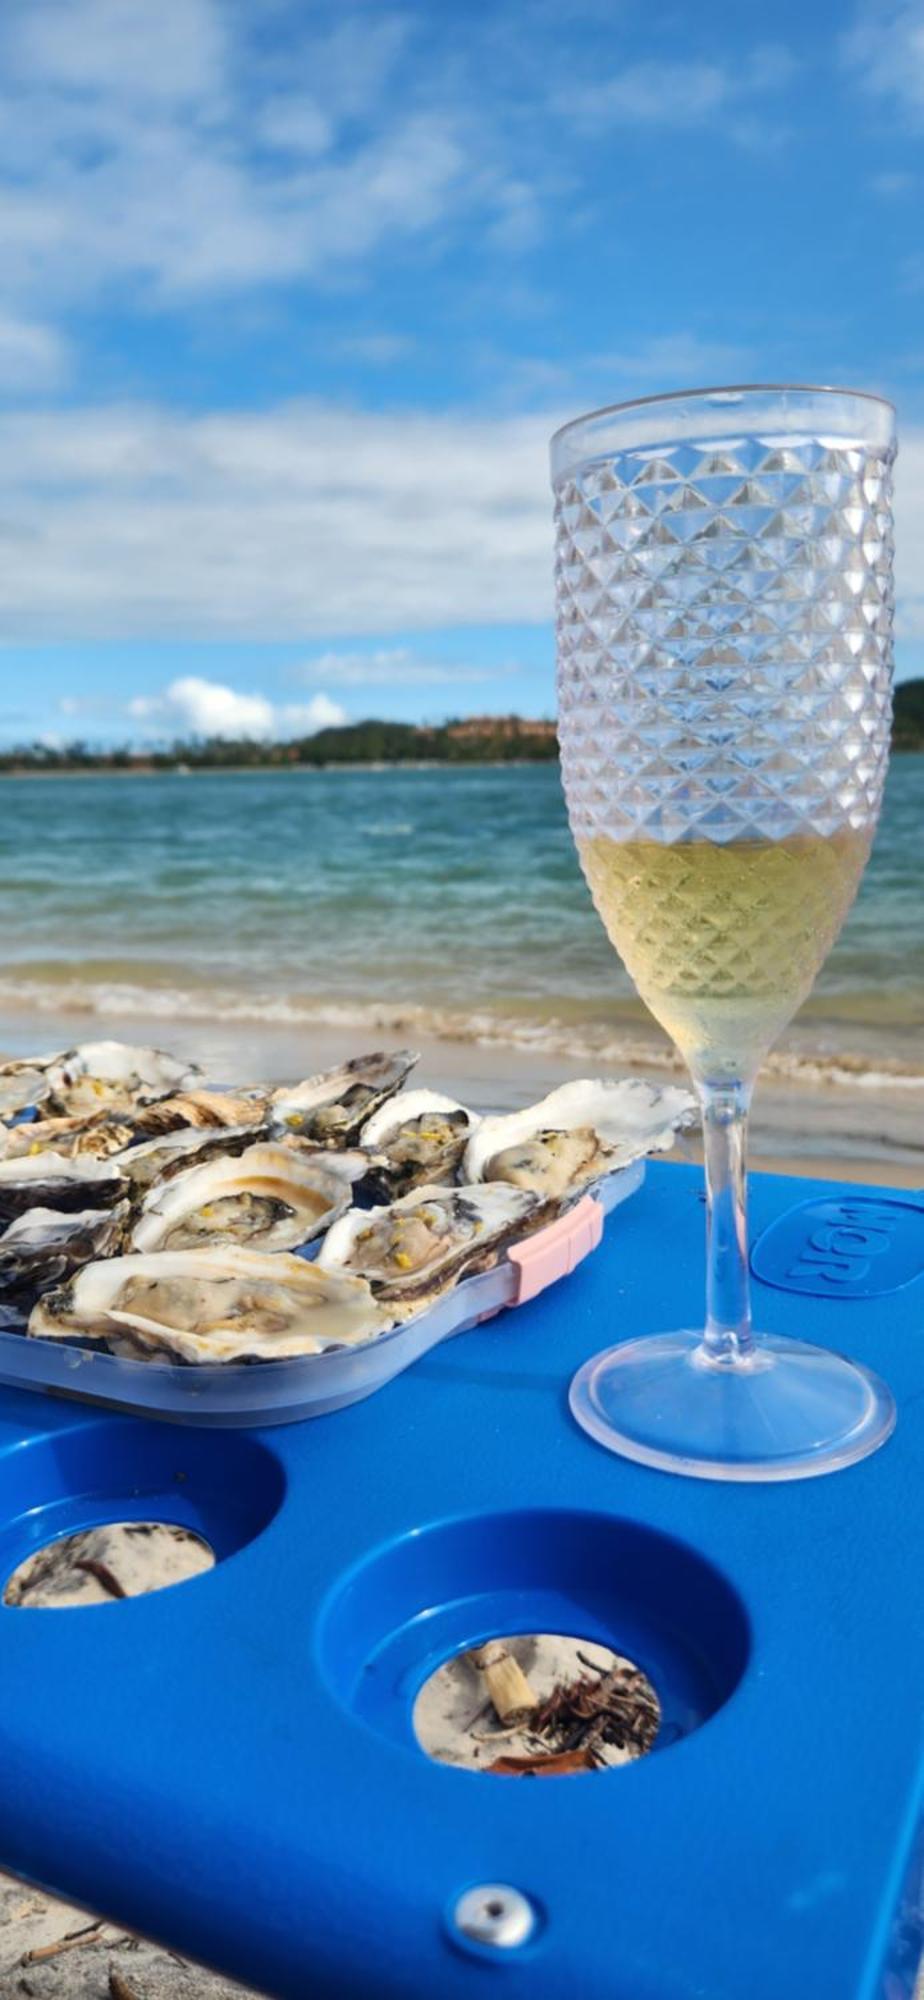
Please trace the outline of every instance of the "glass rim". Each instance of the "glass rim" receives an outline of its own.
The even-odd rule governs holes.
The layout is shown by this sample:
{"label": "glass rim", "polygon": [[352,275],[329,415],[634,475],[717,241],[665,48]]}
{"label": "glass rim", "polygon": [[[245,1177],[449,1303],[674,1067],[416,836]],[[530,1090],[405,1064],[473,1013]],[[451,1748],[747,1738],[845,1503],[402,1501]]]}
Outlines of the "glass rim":
{"label": "glass rim", "polygon": [[783,395],[792,394],[855,398],[875,405],[896,415],[896,406],[891,399],[873,391],[855,388],[848,385],[789,382],[756,382],[706,385],[650,394],[596,407],[569,419],[552,433],[550,444],[551,450],[573,431],[598,420],[659,405],[730,395]]}

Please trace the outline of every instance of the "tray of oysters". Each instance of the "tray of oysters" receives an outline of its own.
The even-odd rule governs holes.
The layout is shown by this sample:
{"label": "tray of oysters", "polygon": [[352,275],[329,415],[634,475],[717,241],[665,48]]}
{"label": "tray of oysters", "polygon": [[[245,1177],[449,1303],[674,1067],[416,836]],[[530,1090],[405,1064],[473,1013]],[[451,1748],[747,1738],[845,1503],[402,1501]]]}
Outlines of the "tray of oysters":
{"label": "tray of oysters", "polygon": [[[589,1196],[606,1213],[640,1184],[647,1154],[667,1150],[692,1117],[693,1101],[686,1089],[639,1080],[572,1080],[527,1109],[482,1116],[444,1094],[408,1083],[417,1058],[409,1051],[374,1052],[290,1086],[212,1087],[195,1066],[154,1049],[102,1041],[0,1065],[0,1380],[196,1423],[265,1424],[323,1414],[371,1393],[439,1341],[516,1302],[521,1294],[517,1255],[547,1243]],[[532,1263],[553,1277],[576,1259],[552,1254]]]}

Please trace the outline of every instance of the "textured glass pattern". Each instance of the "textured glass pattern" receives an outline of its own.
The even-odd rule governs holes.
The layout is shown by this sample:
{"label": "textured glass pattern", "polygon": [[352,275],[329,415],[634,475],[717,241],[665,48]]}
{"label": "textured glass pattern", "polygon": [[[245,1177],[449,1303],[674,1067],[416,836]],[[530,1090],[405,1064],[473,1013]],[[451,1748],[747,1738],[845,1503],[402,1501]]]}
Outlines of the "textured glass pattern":
{"label": "textured glass pattern", "polygon": [[841,437],[741,435],[713,443],[689,441],[593,457],[560,481],[556,494],[556,566],[560,733],[563,775],[575,839],[743,841],[870,829],[878,812],[889,742],[892,601],[891,470],[894,451]]}

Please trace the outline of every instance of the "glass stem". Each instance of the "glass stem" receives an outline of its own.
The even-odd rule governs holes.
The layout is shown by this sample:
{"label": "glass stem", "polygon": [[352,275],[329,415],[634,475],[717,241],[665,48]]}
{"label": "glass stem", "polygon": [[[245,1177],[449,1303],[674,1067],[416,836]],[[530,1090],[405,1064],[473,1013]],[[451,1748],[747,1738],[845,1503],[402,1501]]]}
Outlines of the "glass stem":
{"label": "glass stem", "polygon": [[746,1156],[748,1115],[753,1082],[738,1081],[717,1085],[706,1080],[695,1079],[702,1112],[707,1196],[707,1315],[704,1344],[710,1360],[735,1365],[753,1352],[748,1258]]}

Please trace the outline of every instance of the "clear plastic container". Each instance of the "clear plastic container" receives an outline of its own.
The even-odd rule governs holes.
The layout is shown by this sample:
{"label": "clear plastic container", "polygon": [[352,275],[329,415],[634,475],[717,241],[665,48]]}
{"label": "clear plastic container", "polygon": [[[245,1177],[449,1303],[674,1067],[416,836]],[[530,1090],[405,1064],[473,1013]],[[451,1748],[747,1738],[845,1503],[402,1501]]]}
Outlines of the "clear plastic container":
{"label": "clear plastic container", "polygon": [[644,1160],[610,1174],[559,1220],[519,1243],[493,1269],[463,1281],[416,1318],[371,1342],[320,1354],[264,1363],[187,1365],[124,1358],[77,1344],[26,1338],[23,1332],[0,1331],[0,1383],[127,1409],[135,1414],[200,1425],[269,1426],[327,1414],[372,1394],[442,1340],[468,1329],[508,1307],[524,1303],[571,1270],[601,1240],[603,1217],[635,1191],[644,1179]]}

